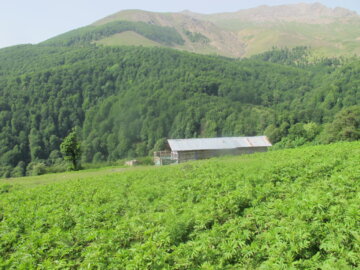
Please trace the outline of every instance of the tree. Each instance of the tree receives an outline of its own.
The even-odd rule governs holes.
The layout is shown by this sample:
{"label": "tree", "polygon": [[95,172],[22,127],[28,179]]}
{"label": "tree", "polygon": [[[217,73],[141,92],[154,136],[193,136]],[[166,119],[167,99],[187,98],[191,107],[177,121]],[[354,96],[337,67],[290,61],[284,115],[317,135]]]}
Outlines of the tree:
{"label": "tree", "polygon": [[63,141],[60,146],[60,150],[63,155],[65,160],[70,161],[71,161],[73,170],[77,170],[81,168],[80,167],[79,161],[81,156],[81,147],[80,143],[77,138],[77,134],[74,128]]}
{"label": "tree", "polygon": [[356,105],[357,106],[353,106],[345,108],[335,115],[333,122],[328,126],[326,130],[328,138],[327,142],[344,141],[354,141],[360,139],[360,106]]}

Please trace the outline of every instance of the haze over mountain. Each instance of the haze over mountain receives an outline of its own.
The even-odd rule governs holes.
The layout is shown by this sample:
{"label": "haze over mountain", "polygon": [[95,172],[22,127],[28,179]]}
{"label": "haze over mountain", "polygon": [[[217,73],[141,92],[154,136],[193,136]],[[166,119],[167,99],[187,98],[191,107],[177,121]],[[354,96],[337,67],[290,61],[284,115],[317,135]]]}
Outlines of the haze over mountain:
{"label": "haze over mountain", "polygon": [[[87,27],[87,31],[94,31],[100,27],[106,29],[116,22],[140,22],[152,26],[158,26],[173,30],[180,38],[181,42],[166,44],[150,36],[145,35],[137,30],[122,27],[109,33],[98,35],[89,41],[97,44],[110,45],[131,45],[154,46],[165,46],[198,53],[215,54],[233,57],[240,57],[249,56],[263,52],[275,47],[286,47],[307,46],[312,48],[316,54],[328,56],[351,55],[360,53],[360,17],[356,12],[341,8],[329,8],[319,3],[311,4],[300,3],[293,5],[269,6],[261,6],[252,9],[242,10],[232,13],[223,13],[206,15],[187,11],[176,13],[160,13],[137,10],[127,10],[119,12],[104,18]],[[49,40],[53,42],[69,36],[65,34]],[[71,32],[72,36],[76,36],[76,30]],[[84,27],[78,30],[84,31]]]}

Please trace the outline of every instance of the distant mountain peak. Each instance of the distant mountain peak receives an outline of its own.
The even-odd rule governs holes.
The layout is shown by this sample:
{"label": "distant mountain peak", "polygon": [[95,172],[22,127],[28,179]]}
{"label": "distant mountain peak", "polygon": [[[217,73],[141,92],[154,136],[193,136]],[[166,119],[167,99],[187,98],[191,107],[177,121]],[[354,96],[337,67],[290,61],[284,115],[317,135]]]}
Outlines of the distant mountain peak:
{"label": "distant mountain peak", "polygon": [[190,15],[195,13],[190,10],[187,9],[182,11],[179,13],[186,14],[190,14]]}
{"label": "distant mountain peak", "polygon": [[[232,57],[240,57],[249,56],[269,50],[274,47],[288,47],[305,46],[317,51],[321,54],[333,56],[335,55],[360,54],[360,16],[355,12],[341,7],[331,8],[319,3],[297,3],[299,4],[273,6],[265,5],[239,11],[214,14],[202,14],[187,10],[179,12],[153,12],[141,10],[125,10],[115,13],[96,22],[91,26],[103,28],[110,27],[109,31],[98,30],[101,34],[112,33],[92,42],[103,45],[118,46],[122,45],[145,46],[169,46],[175,49],[185,50],[197,53],[216,54]],[[166,45],[163,40],[174,40],[168,36],[171,31],[180,41]],[[114,31],[112,27],[120,27],[121,31]],[[141,23],[153,26],[153,28],[141,25]],[[108,23],[116,23],[109,27]],[[163,29],[161,34],[159,29]]]}
{"label": "distant mountain peak", "polygon": [[213,16],[222,19],[226,17],[236,18],[240,20],[250,21],[259,23],[264,22],[284,21],[289,22],[295,22],[313,24],[328,24],[340,19],[346,20],[356,18],[360,18],[356,12],[343,8],[338,7],[336,8],[330,8],[320,3],[297,3],[299,4],[283,5],[274,6],[264,5],[250,9],[240,10],[234,13],[230,13],[214,14]]}

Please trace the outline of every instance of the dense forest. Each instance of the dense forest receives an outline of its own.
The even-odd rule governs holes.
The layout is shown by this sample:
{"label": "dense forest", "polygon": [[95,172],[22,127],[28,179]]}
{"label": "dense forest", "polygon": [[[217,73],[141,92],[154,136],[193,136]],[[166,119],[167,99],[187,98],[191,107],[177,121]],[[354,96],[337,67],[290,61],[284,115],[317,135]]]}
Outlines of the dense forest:
{"label": "dense forest", "polygon": [[43,167],[62,166],[62,158],[59,150],[61,141],[75,128],[82,143],[82,162],[107,162],[129,157],[145,156],[162,147],[165,138],[176,138],[253,135],[266,134],[277,147],[293,147],[310,143],[325,143],[342,140],[356,140],[360,138],[360,59],[308,59],[307,48],[285,49],[275,49],[267,53],[247,59],[232,59],[215,56],[204,56],[162,48],[124,47],[103,47],[91,45],[67,46],[52,46],[44,44],[38,45],[23,45],[0,50],[0,176],[7,177],[42,173]]}

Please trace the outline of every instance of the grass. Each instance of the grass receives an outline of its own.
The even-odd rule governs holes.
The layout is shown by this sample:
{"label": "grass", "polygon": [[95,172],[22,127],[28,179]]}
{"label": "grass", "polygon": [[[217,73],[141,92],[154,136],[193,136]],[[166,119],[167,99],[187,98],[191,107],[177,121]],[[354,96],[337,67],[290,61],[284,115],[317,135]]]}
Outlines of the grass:
{"label": "grass", "polygon": [[95,43],[98,44],[110,46],[135,46],[156,47],[163,47],[160,43],[156,42],[144,37],[139,34],[132,31],[128,31],[120,33],[119,33],[106,38],[100,40]]}
{"label": "grass", "polygon": [[[216,23],[223,29],[237,33],[240,37],[247,45],[245,56],[249,56],[269,50],[274,46],[283,47],[309,46],[317,53],[324,56],[331,56],[352,55],[360,52],[359,46],[360,28],[358,23],[348,24],[339,23],[335,24],[313,25],[293,22],[264,24],[260,24],[241,22],[234,20],[227,20]],[[109,46],[162,46],[161,44],[150,40],[134,32],[128,31],[123,33],[113,35],[96,42],[98,44]],[[217,53],[229,56],[229,52],[218,50],[209,45],[191,47],[185,46],[178,46],[178,49],[182,49],[194,51],[204,54],[208,54]]]}
{"label": "grass", "polygon": [[237,157],[225,157],[170,166],[130,168],[119,171],[109,168],[64,174],[14,179],[0,186],[0,269],[15,269],[357,269],[360,265],[360,235],[358,230],[360,223],[359,205],[360,201],[360,142],[354,142],[269,152]]}
{"label": "grass", "polygon": [[73,172],[69,172],[49,174],[37,176],[33,176],[14,178],[0,179],[0,184],[13,185],[17,185],[23,187],[35,187],[41,185],[49,184],[53,183],[57,183],[70,180],[75,180],[87,178],[95,178],[105,176],[119,171],[128,169],[129,168],[105,167],[107,168],[85,170]]}
{"label": "grass", "polygon": [[[274,46],[283,47],[310,46],[316,53],[320,53],[321,55],[334,57],[344,55],[352,55],[355,53],[359,53],[359,46],[360,42],[357,39],[360,35],[358,24],[340,24],[318,25],[313,25],[297,23],[275,23],[267,25],[257,24],[243,24],[239,30],[234,30],[244,37],[247,43],[247,49],[246,56],[250,56],[270,49]],[[228,22],[231,26],[231,22]]]}
{"label": "grass", "polygon": [[[312,48],[317,54],[330,57],[343,56],[350,56],[360,53],[360,21],[356,19],[347,22],[337,21],[330,23],[314,24],[294,22],[273,22],[257,23],[249,21],[243,21],[238,18],[218,18],[217,15],[209,15],[203,17],[204,20],[213,22],[217,27],[217,31],[227,31],[239,36],[240,41],[243,41],[246,48],[243,56],[247,57],[256,54],[264,52],[270,49],[274,46],[281,47],[286,47],[307,46]],[[101,41],[97,44],[110,45],[129,45],[158,46],[160,45],[132,33],[128,33],[112,36]],[[223,48],[217,49],[211,46],[192,46],[195,44],[187,44],[184,46],[177,46],[176,49],[185,50],[207,54],[217,54],[238,57],[238,53],[234,53],[227,44],[230,41],[224,40],[211,40],[210,43],[222,43]],[[136,10],[130,10],[121,12],[105,18],[96,24],[100,24],[116,20],[134,20],[151,17],[156,21],[158,18],[166,18],[168,15],[164,13],[152,13]],[[180,19],[176,20],[169,20],[176,29],[181,23]],[[210,30],[205,27],[204,35]]]}

